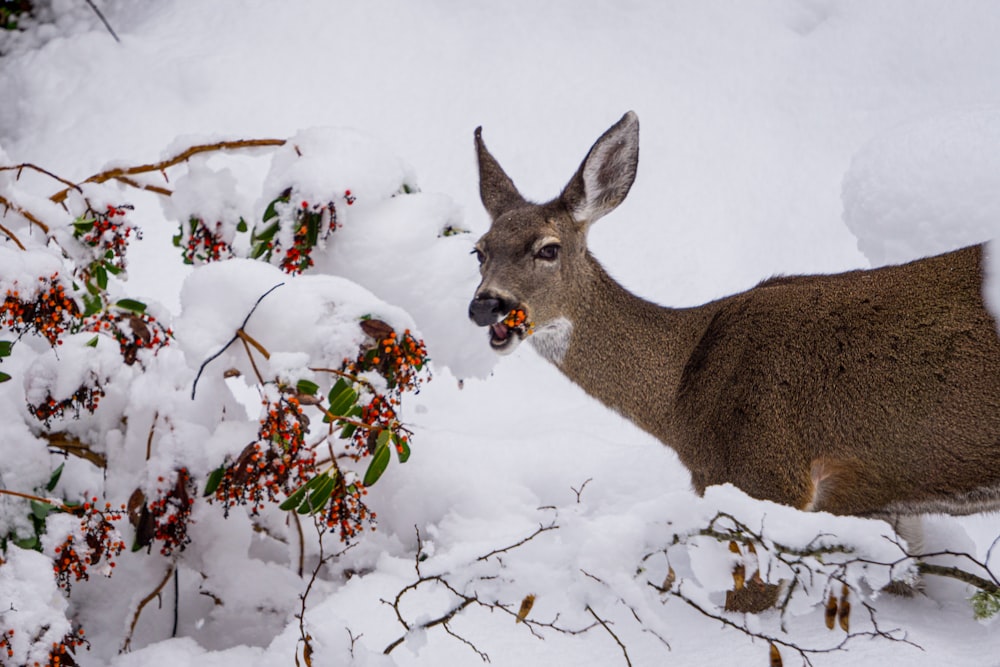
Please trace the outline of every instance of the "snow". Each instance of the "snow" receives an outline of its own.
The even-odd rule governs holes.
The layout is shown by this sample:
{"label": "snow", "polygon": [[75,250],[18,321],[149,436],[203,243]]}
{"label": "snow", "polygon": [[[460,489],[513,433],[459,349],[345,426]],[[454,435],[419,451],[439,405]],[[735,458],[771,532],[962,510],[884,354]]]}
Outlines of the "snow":
{"label": "snow", "polygon": [[[1000,46],[1000,10],[991,2],[829,2],[822,0],[597,3],[469,2],[349,4],[302,0],[287,3],[108,0],[98,3],[122,40],[117,44],[82,3],[53,2],[54,21],[0,40],[0,161],[35,164],[76,182],[110,167],[154,163],[195,144],[238,139],[284,139],[285,145],[200,156],[169,171],[170,199],[110,183],[87,186],[92,202],[135,205],[129,218],[144,234],[129,253],[128,280],[110,279],[113,295],[140,299],[176,332],[176,343],[134,366],[122,364],[113,340],[78,333],[56,349],[26,336],[0,367],[15,379],[0,385],[1,486],[30,492],[47,482],[55,465],[28,424],[20,393],[71,393],[94,367],[108,392],[95,415],[57,421],[56,428],[86,439],[98,434],[115,476],[69,457],[58,491],[68,495],[98,492],[125,503],[135,487],[152,494],[184,464],[201,488],[208,473],[255,438],[260,394],[229,389],[254,380],[255,373],[330,383],[312,364],[352,356],[363,337],[356,320],[367,315],[423,336],[433,363],[433,379],[404,400],[401,419],[414,432],[412,459],[391,465],[367,497],[379,524],[326,566],[309,593],[305,621],[317,665],[479,664],[476,652],[440,627],[407,632],[388,603],[420,577],[439,576],[459,593],[516,608],[527,594],[536,595],[529,619],[576,631],[604,618],[628,649],[632,665],[766,663],[767,648],[655,589],[673,568],[678,589],[703,606],[717,604],[732,582],[733,555],[724,544],[697,534],[721,510],[786,547],[846,544],[873,560],[899,563],[890,571],[834,554],[819,564],[867,592],[883,629],[900,629],[911,643],[855,639],[840,653],[810,655],[813,664],[1000,665],[995,622],[972,619],[969,586],[927,577],[924,594],[908,600],[877,593],[886,581],[910,578],[908,562],[883,521],[798,513],[721,486],[695,497],[673,452],[592,400],[526,347],[499,361],[464,313],[478,277],[470,249],[488,223],[478,198],[471,130],[481,124],[491,149],[527,197],[544,201],[559,192],[598,135],[631,108],[642,122],[639,175],[626,203],[590,231],[590,248],[615,277],[638,294],[669,305],[691,305],[747,287],[774,274],[833,271],[902,261],[1000,237]],[[281,511],[251,518],[199,500],[176,581],[142,611],[129,652],[119,653],[130,616],[174,561],[157,553],[123,554],[113,577],[75,583],[69,600],[55,587],[46,555],[9,545],[0,577],[4,622],[65,635],[68,615],[82,622],[92,647],[75,655],[80,665],[288,665],[302,649],[297,614],[319,547],[305,522],[305,578],[298,576],[298,539]],[[275,211],[286,220],[302,202],[336,205],[338,223],[309,272],[291,277],[269,263],[240,258],[191,268],[170,239],[192,214],[222,225],[240,253],[250,248],[238,220],[259,220],[271,202],[293,185],[296,193]],[[601,626],[580,634],[518,624],[505,612],[472,604],[448,625],[498,665],[625,665],[621,648]],[[828,648],[844,637],[823,627],[822,605],[833,584],[821,576],[785,613],[746,619],[749,628]],[[927,550],[965,551],[996,564],[996,517],[930,517]],[[63,258],[34,232],[25,251],[0,243],[0,294],[86,258]],[[64,185],[28,169],[0,174],[0,194],[54,226],[66,224],[66,211],[46,198]],[[399,611],[410,625],[439,617],[460,600],[439,581],[427,581],[402,596]],[[245,331],[272,353],[254,367],[238,341],[204,367],[192,402],[191,387],[202,363],[225,346],[260,298]],[[0,499],[0,530],[27,531],[23,502]],[[991,251],[987,298],[1000,313],[1000,251]],[[771,582],[795,576],[784,564],[761,555],[761,575]],[[855,599],[856,629],[870,627]],[[72,195],[70,217],[82,213],[80,197]],[[325,555],[344,548],[328,534]],[[141,182],[165,185],[156,172]]]}

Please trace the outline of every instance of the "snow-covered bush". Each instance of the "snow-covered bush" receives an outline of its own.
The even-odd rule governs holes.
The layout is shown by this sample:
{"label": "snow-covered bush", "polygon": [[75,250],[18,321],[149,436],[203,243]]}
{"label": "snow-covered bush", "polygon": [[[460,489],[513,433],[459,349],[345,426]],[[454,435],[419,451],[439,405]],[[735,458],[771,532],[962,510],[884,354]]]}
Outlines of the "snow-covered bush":
{"label": "snow-covered bush", "polygon": [[[117,624],[120,644],[129,647],[142,609],[181,570],[197,572],[219,603],[244,595],[237,581],[209,573],[214,534],[233,532],[223,524],[276,535],[288,548],[288,563],[323,562],[322,535],[331,531],[347,544],[378,524],[364,497],[395,458],[401,464],[410,457],[412,432],[399,416],[404,397],[430,379],[428,349],[412,317],[347,277],[351,264],[374,265],[379,272],[406,274],[415,307],[440,298],[419,288],[419,261],[428,248],[460,270],[469,242],[451,233],[458,226],[453,208],[419,193],[411,169],[373,141],[348,130],[313,129],[286,140],[211,140],[175,148],[162,162],[134,167],[113,166],[77,185],[32,165],[0,165],[0,358],[0,450],[5,461],[0,482],[0,530],[4,551],[0,585],[13,609],[0,620],[1,664],[72,663],[89,624]],[[156,192],[180,230],[174,240],[177,262],[195,265],[182,287],[180,317],[128,290],[129,247],[142,233],[141,216],[128,197],[141,189]],[[126,607],[90,613],[95,576],[122,572],[130,584],[154,591]],[[25,171],[52,180],[55,193],[45,200],[20,185]],[[269,166],[262,179],[251,169],[226,166],[231,157],[248,153]],[[443,362],[474,358],[459,341],[441,340]],[[380,210],[391,210],[391,228],[364,229]],[[354,252],[330,259],[342,233]],[[420,241],[413,249],[395,242],[395,232]],[[318,261],[334,276],[311,273]],[[247,400],[247,385],[255,389],[260,404]],[[312,650],[304,627],[303,650]]]}

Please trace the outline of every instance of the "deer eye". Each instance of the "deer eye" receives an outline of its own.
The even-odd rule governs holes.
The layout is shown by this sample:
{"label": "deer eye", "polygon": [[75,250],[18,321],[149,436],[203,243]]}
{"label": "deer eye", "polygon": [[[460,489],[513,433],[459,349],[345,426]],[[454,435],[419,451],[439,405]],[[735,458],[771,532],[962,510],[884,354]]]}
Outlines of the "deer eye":
{"label": "deer eye", "polygon": [[536,252],[536,258],[547,261],[553,261],[557,259],[560,251],[560,245],[555,243],[551,243],[544,246]]}
{"label": "deer eye", "polygon": [[480,249],[476,248],[469,253],[476,256],[477,261],[481,264],[485,261],[485,255]]}

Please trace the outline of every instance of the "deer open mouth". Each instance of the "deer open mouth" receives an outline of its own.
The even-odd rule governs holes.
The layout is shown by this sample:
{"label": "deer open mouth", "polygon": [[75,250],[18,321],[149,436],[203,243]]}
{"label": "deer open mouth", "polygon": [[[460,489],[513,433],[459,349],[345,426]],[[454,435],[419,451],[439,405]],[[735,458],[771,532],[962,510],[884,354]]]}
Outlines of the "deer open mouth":
{"label": "deer open mouth", "polygon": [[490,338],[490,344],[495,351],[503,353],[512,351],[520,341],[532,333],[532,324],[528,321],[525,309],[520,307],[514,309],[500,321],[489,326]]}

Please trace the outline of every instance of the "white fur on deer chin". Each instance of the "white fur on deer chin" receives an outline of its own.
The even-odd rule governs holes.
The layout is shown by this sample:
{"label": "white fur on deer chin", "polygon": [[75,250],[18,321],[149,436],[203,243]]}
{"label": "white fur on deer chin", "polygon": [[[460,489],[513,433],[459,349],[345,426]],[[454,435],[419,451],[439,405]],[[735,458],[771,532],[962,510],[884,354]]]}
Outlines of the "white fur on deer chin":
{"label": "white fur on deer chin", "polygon": [[560,317],[536,329],[533,335],[528,338],[537,352],[552,363],[560,365],[568,348],[573,328],[572,322],[564,317]]}

